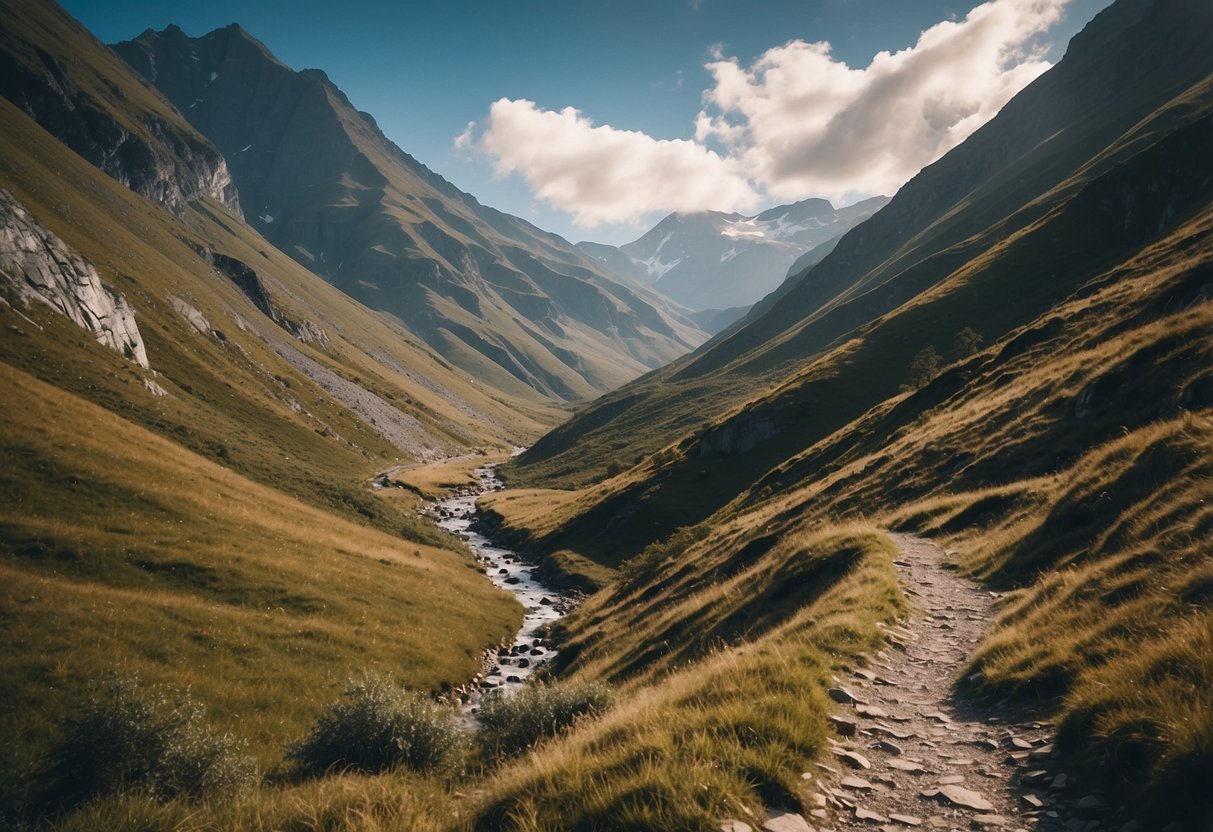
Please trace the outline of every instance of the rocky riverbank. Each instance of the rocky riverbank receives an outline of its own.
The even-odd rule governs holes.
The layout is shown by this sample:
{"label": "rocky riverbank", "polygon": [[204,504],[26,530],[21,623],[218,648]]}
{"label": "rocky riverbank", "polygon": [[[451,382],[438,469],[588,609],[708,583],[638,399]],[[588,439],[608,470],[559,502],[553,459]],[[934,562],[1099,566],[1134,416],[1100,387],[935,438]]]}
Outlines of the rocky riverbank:
{"label": "rocky riverbank", "polygon": [[476,484],[453,492],[443,500],[427,502],[423,511],[441,527],[461,537],[472,551],[493,583],[515,595],[525,610],[523,624],[513,639],[487,651],[483,671],[469,682],[452,692],[469,711],[475,708],[481,696],[491,691],[508,691],[522,687],[531,676],[541,672],[557,654],[552,643],[546,636],[547,627],[570,611],[578,603],[579,595],[560,592],[545,584],[536,576],[534,565],[524,560],[513,550],[495,545],[476,527],[476,501],[479,495],[502,488],[502,484],[495,474],[495,466],[487,465],[474,471]]}

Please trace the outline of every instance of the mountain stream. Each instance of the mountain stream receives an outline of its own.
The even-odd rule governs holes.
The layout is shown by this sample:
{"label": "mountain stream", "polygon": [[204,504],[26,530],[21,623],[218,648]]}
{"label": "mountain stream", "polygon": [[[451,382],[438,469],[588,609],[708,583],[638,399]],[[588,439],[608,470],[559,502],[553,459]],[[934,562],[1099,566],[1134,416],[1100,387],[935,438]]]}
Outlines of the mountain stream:
{"label": "mountain stream", "polygon": [[457,490],[443,500],[429,503],[423,511],[434,519],[440,527],[462,538],[483,566],[489,579],[497,586],[513,594],[525,609],[523,622],[512,643],[488,654],[484,673],[456,692],[464,703],[465,712],[471,712],[485,693],[496,690],[508,693],[523,687],[531,675],[551,661],[556,654],[543,632],[544,627],[567,613],[575,604],[575,600],[546,586],[534,576],[532,566],[509,549],[494,545],[482,534],[474,529],[477,499],[480,495],[503,488],[503,483],[495,476],[495,466],[487,465],[475,470],[476,485]]}

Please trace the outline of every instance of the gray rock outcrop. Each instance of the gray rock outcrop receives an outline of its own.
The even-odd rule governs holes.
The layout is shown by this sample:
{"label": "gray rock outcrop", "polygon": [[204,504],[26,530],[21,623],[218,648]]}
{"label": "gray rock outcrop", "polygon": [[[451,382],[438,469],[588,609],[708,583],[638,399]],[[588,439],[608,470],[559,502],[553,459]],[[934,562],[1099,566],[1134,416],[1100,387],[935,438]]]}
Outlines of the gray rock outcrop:
{"label": "gray rock outcrop", "polygon": [[[173,114],[171,105],[161,99],[150,109],[134,107],[120,87],[100,93],[79,60],[72,60],[68,44],[59,44],[60,54],[44,50],[16,51],[7,43],[0,43],[0,96],[7,98],[63,143],[116,180],[181,217],[189,200],[203,196],[214,198],[236,214],[241,214],[237,191],[223,156],[213,145]],[[139,82],[128,69],[123,68],[128,88],[138,88]],[[93,40],[87,33],[73,34]],[[58,17],[54,12],[37,12]]]}
{"label": "gray rock outcrop", "polygon": [[68,317],[80,327],[95,334],[99,342],[120,352],[144,368],[149,366],[144,344],[132,309],[123,296],[103,284],[94,266],[87,260],[74,252],[55,234],[38,223],[10,192],[0,188],[0,279],[6,292],[10,291],[18,301],[27,306],[31,298],[44,303]]}

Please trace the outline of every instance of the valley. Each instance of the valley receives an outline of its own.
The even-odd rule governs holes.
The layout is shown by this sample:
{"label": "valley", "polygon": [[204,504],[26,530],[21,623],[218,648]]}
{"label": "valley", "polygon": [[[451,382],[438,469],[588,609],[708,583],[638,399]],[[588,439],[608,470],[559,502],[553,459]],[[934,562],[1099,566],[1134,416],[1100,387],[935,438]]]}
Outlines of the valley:
{"label": "valley", "polygon": [[[291,68],[310,42],[288,27],[227,25],[148,19],[109,46],[51,0],[0,0],[0,735],[0,827],[18,830],[314,830],[827,832],[844,829],[1075,832],[1210,832],[1213,822],[1213,6],[1194,0],[1115,0],[1100,7],[994,0],[924,25],[916,46],[881,49],[865,70],[840,41],[775,45],[752,63],[696,40],[692,58],[712,81],[684,138],[658,139],[547,103],[588,83],[578,61],[535,55],[503,65],[487,59],[514,23],[489,9],[468,17],[458,71],[394,78],[413,122],[454,117],[474,89],[490,115],[453,126],[433,167],[402,149],[399,114],[358,110],[385,73]],[[922,79],[973,72],[992,61],[1003,103],[975,123],[977,78],[924,94],[923,123],[949,138],[894,189],[791,190],[795,159],[875,182],[847,153],[871,152],[861,88],[900,103]],[[365,62],[439,58],[444,7],[397,10],[363,31]],[[616,99],[672,113],[685,75],[637,81]],[[497,211],[455,184],[481,165],[499,197],[526,188],[532,213]],[[693,6],[662,44],[700,36],[732,10]],[[586,57],[621,34],[546,17]],[[560,210],[599,242],[572,243],[536,223]],[[887,34],[862,4],[827,4],[871,39]],[[1083,8],[1065,51],[1048,52],[1042,33]],[[935,48],[978,62],[927,73]],[[886,140],[870,168],[921,148]],[[1011,20],[1024,31],[995,50],[985,38]],[[395,33],[398,54],[376,55],[374,28]],[[770,37],[757,10],[732,28]],[[367,10],[354,3],[340,24],[366,26]],[[620,85],[634,66],[592,80]]]}

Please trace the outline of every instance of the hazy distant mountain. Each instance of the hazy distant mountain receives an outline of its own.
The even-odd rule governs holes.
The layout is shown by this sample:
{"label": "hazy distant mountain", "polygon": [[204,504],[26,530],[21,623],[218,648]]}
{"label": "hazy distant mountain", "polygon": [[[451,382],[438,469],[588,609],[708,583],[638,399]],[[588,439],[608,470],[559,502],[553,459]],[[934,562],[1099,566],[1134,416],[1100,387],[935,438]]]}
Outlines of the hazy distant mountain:
{"label": "hazy distant mountain", "polygon": [[475,379],[520,394],[522,385],[562,399],[581,398],[613,387],[687,351],[705,337],[690,319],[650,289],[624,286],[563,239],[479,203],[400,150],[318,70],[292,71],[237,25],[193,39],[174,26],[114,46],[116,51],[160,90],[226,157],[250,224],[280,248],[366,305],[396,314],[419,336]]}
{"label": "hazy distant mountain", "polygon": [[619,247],[593,243],[579,243],[581,250],[617,274],[639,282],[647,282],[672,299],[696,311],[749,306],[779,286],[795,261],[865,220],[889,201],[883,195],[838,210],[824,199],[807,199],[793,204],[774,207],[755,216],[718,212],[672,213],[636,241]]}

